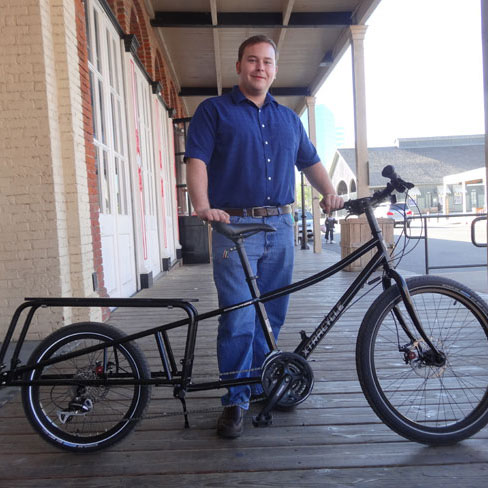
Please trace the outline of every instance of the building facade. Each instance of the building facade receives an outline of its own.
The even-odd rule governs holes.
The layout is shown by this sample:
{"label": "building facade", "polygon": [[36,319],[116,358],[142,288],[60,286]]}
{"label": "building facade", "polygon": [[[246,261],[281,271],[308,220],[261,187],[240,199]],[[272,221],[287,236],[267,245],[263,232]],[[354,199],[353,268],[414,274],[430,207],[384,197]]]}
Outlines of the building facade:
{"label": "building facade", "polygon": [[[142,0],[0,0],[2,15],[0,22],[0,163],[0,329],[5,330],[13,312],[26,296],[128,297],[140,289],[151,285],[153,278],[176,263],[179,253],[177,187],[173,118],[186,116],[165,55],[164,44],[153,30]],[[31,328],[33,338],[43,336],[62,325],[79,320],[100,320],[108,316],[109,310],[87,309],[56,309],[39,315],[37,324]]]}
{"label": "building facade", "polygon": [[[402,178],[416,185],[408,194],[422,213],[442,211],[457,212],[486,211],[486,183],[483,171],[485,153],[484,136],[480,135],[466,136],[431,137],[406,139],[399,139],[396,146],[386,147],[368,148],[368,169],[369,187],[371,191],[384,187],[387,181],[381,176],[382,168],[391,164]],[[355,156],[355,149],[338,149],[334,157],[330,173],[333,182],[339,194],[348,195],[353,199],[356,191]],[[398,195],[399,200],[403,200],[406,196]]]}

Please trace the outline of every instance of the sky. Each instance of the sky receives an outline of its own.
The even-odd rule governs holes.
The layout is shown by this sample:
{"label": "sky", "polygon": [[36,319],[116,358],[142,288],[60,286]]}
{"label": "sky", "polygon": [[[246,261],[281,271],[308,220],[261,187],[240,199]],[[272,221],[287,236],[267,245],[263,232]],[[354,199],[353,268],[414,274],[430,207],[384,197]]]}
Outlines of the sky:
{"label": "sky", "polygon": [[[479,134],[484,133],[483,95],[480,0],[382,0],[369,20],[365,40],[366,103],[368,147],[391,146],[397,138]],[[317,94],[317,104],[325,104],[333,113],[336,126],[344,129],[344,147],[354,147],[354,129],[351,54],[348,50]]]}

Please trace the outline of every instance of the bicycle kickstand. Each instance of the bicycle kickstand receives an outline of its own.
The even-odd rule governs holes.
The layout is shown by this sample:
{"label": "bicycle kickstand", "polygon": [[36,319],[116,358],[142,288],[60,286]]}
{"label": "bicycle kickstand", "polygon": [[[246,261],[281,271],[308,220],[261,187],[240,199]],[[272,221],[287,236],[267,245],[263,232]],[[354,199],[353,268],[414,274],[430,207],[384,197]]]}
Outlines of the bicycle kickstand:
{"label": "bicycle kickstand", "polygon": [[185,428],[190,428],[189,421],[188,413],[186,404],[186,400],[184,398],[180,398],[181,403],[182,403],[184,419],[185,419]]}
{"label": "bicycle kickstand", "polygon": [[183,414],[185,423],[185,428],[190,428],[188,412],[185,397],[185,390],[178,387],[175,387],[174,393],[174,397],[179,399],[181,402],[183,410]]}
{"label": "bicycle kickstand", "polygon": [[284,375],[281,379],[277,384],[273,390],[264,407],[258,415],[253,417],[252,422],[255,427],[264,427],[268,426],[272,424],[272,416],[271,411],[278,402],[290,387],[292,378],[290,375]]}

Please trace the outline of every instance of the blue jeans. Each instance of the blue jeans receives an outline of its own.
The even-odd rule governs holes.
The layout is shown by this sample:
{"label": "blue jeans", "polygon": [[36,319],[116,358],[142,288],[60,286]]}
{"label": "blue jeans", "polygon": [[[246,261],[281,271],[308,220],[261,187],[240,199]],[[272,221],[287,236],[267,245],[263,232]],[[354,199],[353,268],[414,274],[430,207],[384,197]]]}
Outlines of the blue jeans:
{"label": "blue jeans", "polygon": [[[261,294],[287,285],[291,283],[294,260],[293,220],[290,214],[263,218],[241,217],[231,217],[231,223],[265,223],[277,228],[276,232],[261,232],[245,239],[245,247],[253,273],[258,277],[257,284]],[[222,379],[239,378],[260,375],[260,371],[248,372],[226,375],[221,373],[235,372],[260,367],[269,351],[255,307],[253,305],[220,315],[217,342],[217,352],[219,368]],[[248,300],[251,295],[237,251],[230,251],[225,258],[224,252],[234,246],[233,242],[215,231],[212,237],[213,267],[215,284],[217,289],[220,308]],[[289,300],[289,295],[266,302],[265,307],[276,340],[285,319]],[[230,387],[228,393],[222,397],[222,405],[238,404],[247,409],[251,391],[251,386]],[[261,385],[253,385],[253,394],[262,393]]]}

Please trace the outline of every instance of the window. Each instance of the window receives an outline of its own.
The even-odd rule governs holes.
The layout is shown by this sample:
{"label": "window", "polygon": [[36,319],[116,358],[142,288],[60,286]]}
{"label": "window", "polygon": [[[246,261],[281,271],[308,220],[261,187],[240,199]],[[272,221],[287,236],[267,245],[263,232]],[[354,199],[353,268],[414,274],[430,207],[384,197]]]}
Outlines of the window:
{"label": "window", "polygon": [[123,122],[124,110],[120,39],[105,14],[94,0],[86,0],[85,5],[87,42],[93,124],[94,142],[96,150],[96,167],[98,183],[100,212],[104,214],[114,214],[125,215],[129,214],[128,191],[128,163],[126,147],[125,130]]}

